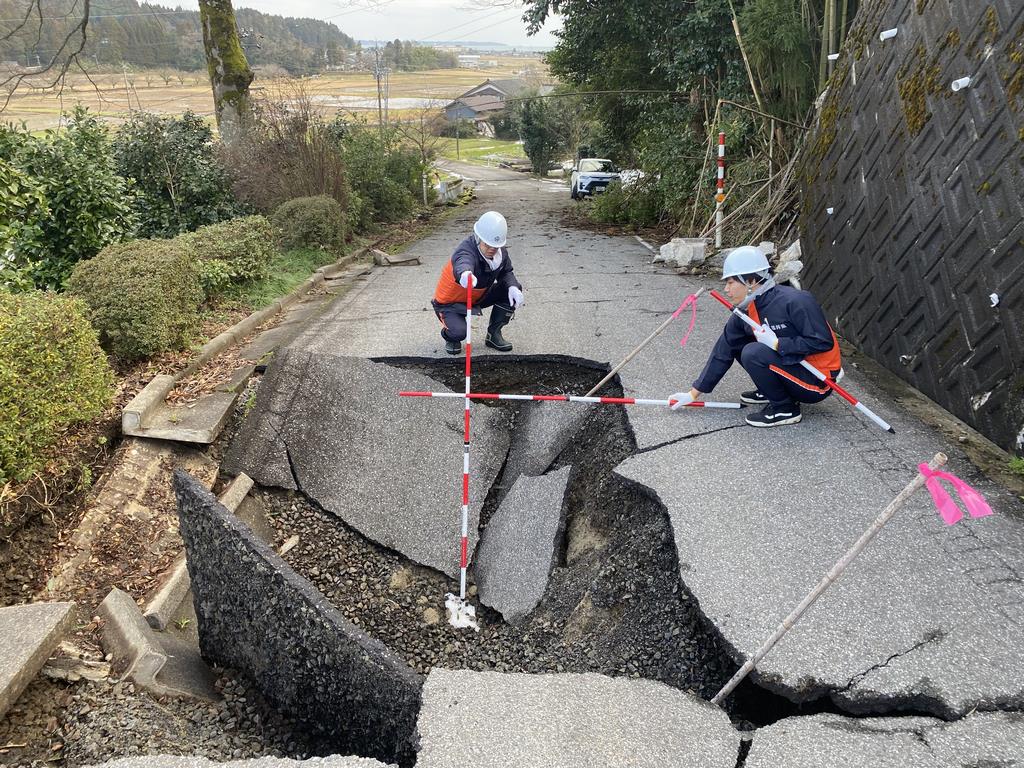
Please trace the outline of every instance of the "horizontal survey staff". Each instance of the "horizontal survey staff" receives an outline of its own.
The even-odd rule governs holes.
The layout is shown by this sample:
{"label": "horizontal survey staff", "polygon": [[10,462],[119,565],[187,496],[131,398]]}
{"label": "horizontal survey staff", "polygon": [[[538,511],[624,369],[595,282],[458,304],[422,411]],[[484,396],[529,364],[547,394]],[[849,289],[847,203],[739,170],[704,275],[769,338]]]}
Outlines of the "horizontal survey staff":
{"label": "horizontal survey staff", "polygon": [[[541,395],[482,393],[471,393],[412,391],[404,391],[397,393],[403,397],[420,397],[465,398],[485,400],[544,401],[628,405],[643,405],[667,407],[675,404],[677,400],[667,399],[652,399],[617,397],[597,397],[558,395]],[[737,409],[743,407],[739,402],[707,402],[697,401],[684,405],[688,408],[716,408]]]}

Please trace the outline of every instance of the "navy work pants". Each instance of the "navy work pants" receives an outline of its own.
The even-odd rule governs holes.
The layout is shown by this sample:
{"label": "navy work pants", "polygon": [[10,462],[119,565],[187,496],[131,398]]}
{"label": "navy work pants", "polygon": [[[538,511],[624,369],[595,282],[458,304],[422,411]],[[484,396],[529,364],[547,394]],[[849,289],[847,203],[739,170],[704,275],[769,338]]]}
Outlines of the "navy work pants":
{"label": "navy work pants", "polygon": [[[799,364],[791,365],[783,365],[779,353],[758,342],[753,342],[744,346],[737,356],[737,360],[750,376],[757,390],[767,398],[774,407],[786,406],[793,402],[816,403],[825,399],[831,391],[827,386]],[[831,372],[822,371],[827,375]]]}
{"label": "navy work pants", "polygon": [[[513,310],[507,303],[507,289],[496,283],[481,296],[480,302],[474,302],[473,306],[474,314],[482,314],[478,311],[488,307],[493,307],[490,314],[488,330],[504,327],[512,317]],[[442,325],[441,336],[445,341],[460,342],[466,338],[466,304],[454,304],[435,311]]]}

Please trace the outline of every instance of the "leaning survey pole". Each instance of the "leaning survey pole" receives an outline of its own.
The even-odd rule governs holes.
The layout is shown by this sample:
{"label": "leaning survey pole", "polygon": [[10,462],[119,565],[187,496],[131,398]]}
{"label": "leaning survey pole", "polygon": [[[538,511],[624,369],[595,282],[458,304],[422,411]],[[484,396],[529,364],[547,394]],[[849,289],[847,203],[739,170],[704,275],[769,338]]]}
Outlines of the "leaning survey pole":
{"label": "leaning survey pole", "polygon": [[251,118],[249,87],[254,78],[241,44],[231,0],[199,0],[200,15],[207,66],[213,92],[216,121],[222,140],[227,144],[232,144],[243,134]]}

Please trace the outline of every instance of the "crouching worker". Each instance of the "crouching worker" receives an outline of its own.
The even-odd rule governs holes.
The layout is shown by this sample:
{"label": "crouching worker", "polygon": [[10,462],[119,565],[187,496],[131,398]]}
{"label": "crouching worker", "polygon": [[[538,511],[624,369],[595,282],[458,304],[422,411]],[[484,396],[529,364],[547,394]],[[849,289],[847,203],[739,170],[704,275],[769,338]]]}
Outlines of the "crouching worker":
{"label": "crouching worker", "polygon": [[523,304],[522,286],[516,277],[506,248],[507,224],[505,219],[499,212],[489,211],[481,216],[474,225],[473,233],[458,245],[451,258],[442,268],[432,302],[433,307],[442,325],[441,336],[445,341],[447,354],[459,355],[467,332],[466,303],[466,291],[471,281],[473,287],[472,300],[474,314],[481,314],[480,310],[492,306],[485,342],[487,346],[502,352],[512,351],[512,344],[502,336],[501,330],[512,318],[514,311]]}
{"label": "crouching worker", "polygon": [[810,293],[787,286],[776,285],[766,256],[756,247],[745,246],[730,252],[723,267],[724,292],[733,304],[748,314],[761,328],[756,331],[734,314],[730,317],[703,370],[690,391],[671,395],[678,402],[673,409],[694,401],[713,390],[734,362],[738,361],[752,379],[755,388],[740,395],[744,403],[764,406],[763,410],[746,417],[746,423],[756,427],[771,427],[798,423],[802,418],[800,403],[816,403],[825,399],[832,391],[799,363],[804,360],[835,381],[841,374],[841,358],[837,338],[825,318],[821,307]]}

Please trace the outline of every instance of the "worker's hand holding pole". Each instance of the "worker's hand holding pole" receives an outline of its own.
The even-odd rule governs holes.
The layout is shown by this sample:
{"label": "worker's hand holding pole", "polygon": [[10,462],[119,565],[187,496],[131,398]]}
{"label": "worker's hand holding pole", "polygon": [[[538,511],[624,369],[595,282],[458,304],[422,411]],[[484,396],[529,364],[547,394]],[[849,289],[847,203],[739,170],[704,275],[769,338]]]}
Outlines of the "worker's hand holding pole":
{"label": "worker's hand holding pole", "polygon": [[[800,364],[819,380],[826,384],[832,390],[883,429],[891,433],[896,434],[894,428],[859,401],[834,381],[805,360],[801,360]],[[766,338],[765,329],[757,323],[748,315],[735,307],[725,298],[716,291],[712,290],[710,295],[742,320],[755,331],[755,338],[759,332],[762,336],[757,339],[767,344],[770,340]],[[774,345],[777,349],[777,338]]]}

